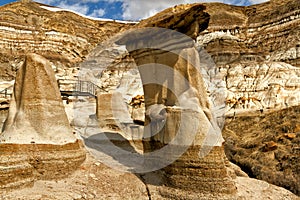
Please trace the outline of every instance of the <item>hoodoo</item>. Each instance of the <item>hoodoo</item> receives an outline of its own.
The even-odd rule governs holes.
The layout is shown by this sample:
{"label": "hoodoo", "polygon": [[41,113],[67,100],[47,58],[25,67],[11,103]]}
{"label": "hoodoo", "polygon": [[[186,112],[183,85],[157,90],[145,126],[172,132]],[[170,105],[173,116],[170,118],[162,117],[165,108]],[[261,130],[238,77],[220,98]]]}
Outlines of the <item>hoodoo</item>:
{"label": "hoodoo", "polygon": [[24,63],[17,73],[13,96],[11,102],[9,113],[0,136],[1,140],[0,147],[0,178],[1,176],[0,188],[5,188],[18,187],[24,185],[32,184],[35,179],[50,179],[63,177],[76,169],[85,160],[85,152],[80,141],[75,137],[70,126],[65,112],[56,80],[49,61],[41,56],[34,54],[29,54],[26,58]]}

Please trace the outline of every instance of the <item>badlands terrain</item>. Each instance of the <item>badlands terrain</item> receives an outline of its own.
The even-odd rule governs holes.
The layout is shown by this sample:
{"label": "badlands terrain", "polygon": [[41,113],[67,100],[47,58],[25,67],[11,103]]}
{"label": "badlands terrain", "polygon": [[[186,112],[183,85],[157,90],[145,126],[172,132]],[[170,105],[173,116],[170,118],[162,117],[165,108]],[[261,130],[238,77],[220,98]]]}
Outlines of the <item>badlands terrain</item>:
{"label": "badlands terrain", "polygon": [[[0,199],[300,199],[300,168],[299,164],[300,132],[299,110],[300,94],[300,5],[298,0],[272,0],[266,3],[245,7],[232,6],[219,3],[180,5],[163,11],[154,16],[139,22],[129,22],[91,19],[72,12],[33,2],[17,2],[0,7],[0,73],[1,117],[3,129],[0,139]],[[196,100],[203,115],[188,111],[187,119],[195,120],[210,118],[211,112],[217,111],[219,129],[214,126],[216,132],[221,129],[225,141],[211,147],[211,152],[203,158],[199,158],[201,135],[194,140],[192,145],[175,163],[153,172],[131,173],[118,171],[118,156],[104,150],[95,155],[91,138],[99,133],[98,126],[105,130],[104,135],[120,148],[138,154],[144,151],[155,150],[167,141],[173,125],[178,121],[175,98],[166,90],[152,86],[142,88],[143,77],[148,71],[139,70],[138,66],[149,62],[160,63],[179,70],[197,90],[188,100]],[[160,50],[145,52],[137,50],[140,44],[119,33],[146,27],[157,27],[175,30],[192,38],[186,43],[174,40],[150,40],[151,44],[168,45],[186,60]],[[134,130],[141,134],[149,121],[147,109],[151,107],[153,99],[157,103],[166,105],[166,114],[171,119],[161,130],[167,137],[142,142],[133,138]],[[60,97],[59,90],[66,92],[72,90],[74,80],[91,81],[98,92],[92,97]],[[48,123],[47,119],[53,122],[59,119],[64,133],[55,139],[46,131],[56,123]],[[18,113],[31,107],[33,99],[42,106],[28,118]],[[29,124],[33,122],[43,124],[44,129],[38,131],[37,137],[31,132],[40,128],[26,129],[27,119]],[[193,63],[201,67],[201,75],[190,75],[193,70],[188,67]],[[107,111],[111,100],[118,106],[114,114]],[[22,148],[29,152],[26,159],[18,156]],[[25,128],[16,131],[10,128],[23,123]],[[152,91],[161,93],[161,97],[152,99]],[[173,62],[163,57],[165,53],[171,58],[175,58]],[[181,121],[190,131],[189,122]],[[13,175],[19,165],[24,168]],[[126,124],[126,128],[120,128],[117,124]],[[28,134],[22,139],[23,131]],[[52,84],[52,90],[46,87]],[[47,105],[49,99],[54,102]],[[8,115],[9,120],[3,124]],[[213,106],[210,110],[209,101]],[[151,37],[157,38],[155,33]],[[29,67],[34,66],[41,70]]]}

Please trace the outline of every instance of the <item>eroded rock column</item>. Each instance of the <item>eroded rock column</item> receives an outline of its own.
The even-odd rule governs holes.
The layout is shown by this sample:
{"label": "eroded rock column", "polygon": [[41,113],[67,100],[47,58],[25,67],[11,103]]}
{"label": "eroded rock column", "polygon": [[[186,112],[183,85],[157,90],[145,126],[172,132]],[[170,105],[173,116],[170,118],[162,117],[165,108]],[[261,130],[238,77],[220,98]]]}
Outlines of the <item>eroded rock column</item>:
{"label": "eroded rock column", "polygon": [[[161,185],[168,186],[160,188],[160,195],[166,198],[179,199],[185,196],[189,196],[193,199],[234,199],[236,192],[235,184],[227,172],[224,157],[224,151],[222,145],[223,139],[219,128],[211,110],[211,106],[200,70],[199,54],[194,46],[193,38],[208,24],[207,15],[203,14],[201,6],[196,6],[185,10],[181,15],[194,15],[194,18],[170,16],[156,16],[145,22],[143,27],[151,27],[156,26],[176,30],[181,33],[166,29],[142,28],[128,34],[119,40],[119,44],[124,44],[138,66],[143,84],[146,112],[144,139],[144,154],[162,150],[164,153],[157,156],[158,158],[153,157],[153,162],[164,162],[176,158],[174,162],[160,170]],[[166,146],[171,147],[169,151],[163,151]],[[182,32],[192,37],[184,37]],[[163,24],[160,22],[168,22]],[[150,158],[147,162],[151,162]]]}
{"label": "eroded rock column", "polygon": [[[198,54],[194,48],[190,47],[182,50],[177,57],[174,57],[175,62],[168,62],[168,59],[160,59],[164,55],[170,59],[167,52],[152,51],[148,55],[144,52],[141,58],[138,50],[132,53],[140,66],[146,65],[151,63],[155,65],[158,63],[169,67],[175,70],[186,79],[189,85],[185,85],[179,80],[175,73],[171,76],[162,74],[159,67],[153,70],[151,66],[149,72],[146,67],[139,67],[142,79],[143,80],[151,78],[155,80],[159,76],[163,76],[165,84],[161,86],[148,84],[144,87],[144,91],[146,107],[146,122],[144,144],[144,152],[147,153],[158,150],[171,145],[171,150],[164,154],[153,162],[169,160],[173,157],[177,159],[169,165],[161,170],[163,175],[163,183],[171,188],[187,191],[197,194],[217,194],[218,198],[230,199],[231,197],[225,196],[235,194],[236,190],[235,184],[227,172],[224,157],[224,152],[222,144],[223,140],[219,128],[215,126],[216,122],[210,110],[210,105],[204,83],[200,73],[196,69],[200,64]],[[164,109],[160,111],[158,119],[152,116],[151,109],[158,105],[165,105]],[[174,198],[174,191],[170,190],[162,190],[162,195],[168,198]],[[179,155],[183,149],[186,149],[182,155]],[[164,117],[160,121],[159,117]],[[200,154],[205,155],[200,158]],[[148,138],[150,134],[152,137]]]}
{"label": "eroded rock column", "polygon": [[[0,186],[4,188],[9,188],[18,181],[20,186],[25,185],[35,179],[50,179],[63,177],[75,170],[81,164],[85,158],[85,151],[83,150],[81,141],[77,140],[69,124],[64,108],[55,76],[49,61],[42,57],[36,54],[29,54],[26,58],[25,62],[18,72],[15,82],[14,91],[11,102],[8,116],[3,127],[3,131],[0,135],[0,169],[6,168],[0,171],[1,180],[9,180],[5,182],[0,182]],[[15,167],[15,156],[19,165]]]}

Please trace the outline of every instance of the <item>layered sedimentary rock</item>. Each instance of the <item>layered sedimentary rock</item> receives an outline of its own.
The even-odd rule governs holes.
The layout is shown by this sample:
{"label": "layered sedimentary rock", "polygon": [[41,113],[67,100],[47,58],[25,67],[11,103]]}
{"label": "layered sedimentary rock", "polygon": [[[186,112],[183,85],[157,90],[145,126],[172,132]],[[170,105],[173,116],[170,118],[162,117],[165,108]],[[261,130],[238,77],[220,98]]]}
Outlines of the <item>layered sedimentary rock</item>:
{"label": "layered sedimentary rock", "polygon": [[228,92],[227,97],[228,108],[252,109],[281,108],[299,104],[299,90],[300,86],[299,65],[300,51],[299,47],[300,41],[299,35],[300,29],[299,6],[299,2],[295,0],[275,1],[276,0],[261,4],[245,7],[231,6],[219,3],[206,4],[207,8],[207,12],[211,15],[211,20],[207,30],[201,33],[197,40],[198,44],[204,47],[207,52],[211,55],[225,81]]}
{"label": "layered sedimentary rock", "polygon": [[123,123],[133,123],[129,114],[128,108],[127,107],[123,99],[122,94],[118,92],[113,92],[115,93],[99,94],[97,96],[97,106],[96,115],[99,122],[99,126],[102,127],[107,127],[113,129],[119,129],[118,127]]}
{"label": "layered sedimentary rock", "polygon": [[[31,1],[27,3],[21,2],[12,3],[1,7],[0,12],[1,21],[0,24],[0,45],[1,49],[0,54],[1,55],[0,62],[2,79],[10,80],[15,76],[15,72],[24,60],[24,54],[32,52],[42,55],[51,61],[53,66],[57,71],[57,73],[62,75],[67,73],[72,77],[72,70],[76,69],[75,63],[82,61],[85,57],[98,43],[131,26],[131,24],[112,21],[108,21],[94,20],[83,17],[71,12],[61,9],[37,3]],[[69,73],[70,66],[72,68]]]}
{"label": "layered sedimentary rock", "polygon": [[[207,93],[207,85],[202,82],[206,77],[199,75],[192,66],[199,65],[199,52],[195,49],[191,40],[168,39],[175,35],[148,29],[138,29],[121,38],[117,38],[117,44],[125,44],[130,56],[134,58],[134,64],[125,51],[124,61],[112,63],[102,74],[109,86],[108,92],[113,93],[114,90],[132,83],[122,85],[122,77],[125,77],[129,69],[138,68],[143,85],[146,110],[144,133],[142,150],[145,154],[160,150],[167,146],[172,146],[172,153],[165,151],[166,154],[158,155],[146,160],[146,165],[150,164],[154,168],[160,166],[156,161],[168,163],[172,158],[177,157],[175,162],[170,162],[168,166],[159,171],[142,175],[144,182],[148,185],[150,198],[179,199],[183,197],[190,199],[231,199],[240,198],[251,199],[250,195],[243,193],[240,187],[237,192],[233,178],[228,171],[228,162],[220,145],[221,140],[214,140],[214,144],[210,143],[208,150],[211,150],[209,154],[202,150],[206,141],[209,125],[209,119],[212,119]],[[184,12],[195,11],[204,7],[196,7],[190,10],[188,6],[178,6],[178,7],[166,10],[150,19],[141,22],[138,28],[158,26],[172,29],[172,23],[177,24],[176,29],[184,34],[186,29],[191,37],[201,29],[192,22],[186,22],[193,25],[193,29],[180,28],[180,18],[172,17],[173,12],[179,16],[185,16]],[[100,50],[104,47],[99,46],[84,65],[98,66],[101,57]],[[180,75],[186,78],[191,85],[185,85],[173,71],[164,70],[163,66],[173,70],[178,70]],[[184,154],[180,155],[178,153],[190,141],[192,141],[190,146]],[[200,11],[199,15],[202,23],[208,20],[208,16]],[[131,93],[132,101],[128,101],[128,97],[123,99],[133,106],[136,98]],[[129,94],[125,86],[120,92],[125,96]],[[253,185],[249,185],[249,191],[253,192],[255,190]],[[132,80],[139,80],[139,76],[132,76]],[[205,156],[199,159],[199,151]],[[165,18],[167,22],[165,27],[162,22]],[[118,77],[122,72],[124,76]],[[206,27],[205,23],[200,27]],[[292,199],[297,197],[290,195]],[[155,79],[156,83],[150,82]],[[132,84],[136,87],[139,84]],[[190,134],[195,131],[195,135]],[[253,184],[253,180],[248,179]]]}
{"label": "layered sedimentary rock", "polygon": [[25,144],[36,143],[44,143],[65,144],[71,142],[75,142],[76,138],[73,134],[66,115],[55,76],[50,64],[46,59],[36,54],[31,54],[27,56],[23,66],[19,70],[15,82],[14,91],[10,106],[9,114],[5,122],[1,136],[1,142],[10,143],[21,143]]}
{"label": "layered sedimentary rock", "polygon": [[0,147],[1,151],[0,158],[1,168],[0,172],[2,179],[1,188],[8,188],[31,184],[34,179],[50,179],[63,177],[75,170],[81,164],[85,158],[85,152],[82,148],[82,144],[75,136],[69,124],[64,108],[54,73],[48,60],[36,54],[29,54],[26,58],[24,64],[18,72],[15,83],[13,96],[11,101],[9,113],[4,125],[3,131],[0,135]]}
{"label": "layered sedimentary rock", "polygon": [[[151,51],[132,51],[126,54],[123,47],[114,47],[101,51],[97,51],[104,47],[99,45],[85,65],[87,69],[81,76],[87,78],[92,77],[92,81],[101,86],[103,94],[119,89],[127,103],[131,103],[132,97],[143,94],[140,75],[135,62],[139,64],[146,64],[150,62],[159,63],[179,69],[180,73],[189,80],[196,89],[188,90],[177,82],[172,80],[175,84],[165,83],[163,87],[150,86],[146,87],[145,103],[147,108],[146,117],[146,126],[151,124],[154,129],[159,130],[157,135],[146,141],[141,148],[147,151],[156,150],[166,145],[172,138],[176,137],[176,131],[181,129],[178,124],[182,125],[181,130],[185,133],[196,130],[197,136],[193,145],[176,162],[160,171],[159,176],[150,174],[150,180],[160,178],[162,182],[157,184],[153,181],[145,182],[149,188],[148,194],[159,199],[163,198],[212,199],[220,198],[234,199],[236,195],[235,185],[226,168],[227,162],[221,146],[213,147],[208,155],[200,159],[199,154],[209,119],[212,119],[203,82],[206,77],[199,77],[193,80],[193,68],[184,66],[194,65],[198,53],[190,42],[186,47],[184,41],[179,40],[173,43],[179,50],[174,52],[162,51],[155,49]],[[235,7],[219,4],[207,5],[207,11],[211,16],[211,24],[207,25],[208,15],[202,11],[202,6],[183,5],[168,9],[160,14],[148,20],[143,21],[135,27],[155,26],[173,29],[195,38],[199,32],[208,26],[208,31],[198,38],[198,43],[207,49],[228,81],[228,87],[240,89],[247,88],[262,88],[269,84],[269,79],[276,79],[278,73],[287,78],[291,74],[297,78],[297,71],[290,73],[289,69],[295,69],[298,59],[286,59],[297,55],[297,48],[281,53],[283,58],[275,59],[276,63],[266,63],[266,67],[261,67],[260,63],[250,59],[259,59],[260,50],[261,46],[251,47],[251,41],[247,34],[241,35],[237,40],[227,34],[237,34],[250,15],[255,19],[255,23],[268,16],[268,20],[279,13],[287,13],[291,10],[299,9],[296,1],[283,1],[289,4],[288,8],[277,1],[274,11],[268,3],[256,8],[263,8],[257,18],[254,13],[255,7]],[[83,60],[88,53],[98,42],[108,38],[116,32],[131,26],[114,22],[93,21],[65,11],[49,11],[55,8],[33,3],[25,5],[18,3],[9,5],[1,9],[5,25],[0,29],[5,41],[0,44],[4,47],[0,57],[3,64],[0,73],[4,75],[4,79],[11,79],[16,71],[24,62],[23,52],[36,51],[50,59],[58,77],[73,77],[78,69],[65,67]],[[9,188],[13,186],[30,185],[36,177],[48,178],[53,174],[58,177],[63,173],[74,170],[83,159],[83,153],[80,149],[80,143],[76,142],[62,145],[52,144],[0,144],[2,148],[0,164],[1,187]],[[236,92],[233,88],[231,98],[234,106],[236,102],[243,102],[235,107],[249,107],[258,100],[258,109],[262,100],[242,92]],[[237,196],[247,199],[254,196],[256,182],[247,179],[242,183],[247,183],[247,190],[238,186]],[[273,84],[268,106],[282,105],[286,106],[284,101],[279,102],[270,98],[284,90]],[[262,199],[267,197],[272,198],[270,194],[279,189],[268,186],[268,190],[262,189],[259,194],[264,193]],[[249,79],[261,73],[266,76],[268,80],[260,81],[260,86],[250,87],[260,79]],[[298,15],[291,15],[290,20],[297,26],[279,26],[292,28],[291,33],[297,31]],[[240,57],[246,47],[245,54],[238,62],[251,61],[245,64],[248,68],[235,63],[235,57]],[[255,38],[257,45],[261,42],[259,35],[265,35],[265,31],[257,28]],[[140,127],[133,126],[133,134],[141,134]],[[284,20],[276,24],[289,24],[289,20]],[[233,22],[239,25],[227,31]],[[145,70],[143,76],[145,81],[149,71]],[[175,93],[169,90],[169,86],[175,86]],[[166,41],[156,40],[163,47]],[[215,32],[211,28],[219,21]],[[233,60],[233,67],[225,65]],[[243,85],[238,84],[243,77],[245,81]],[[192,100],[180,105],[178,102],[183,102],[188,99]],[[196,123],[200,120],[206,121],[200,125]],[[252,67],[257,68],[253,76]],[[268,50],[268,45],[264,45],[264,50]],[[279,63],[288,61],[290,65]],[[186,117],[187,121],[181,120],[182,116]],[[175,58],[167,60],[162,53],[169,58]],[[163,129],[160,122],[165,123]],[[195,138],[187,137],[188,141]],[[25,153],[20,155],[20,149]],[[281,194],[273,196],[280,198]],[[290,39],[298,38],[293,35]],[[289,92],[297,91],[292,88]],[[24,35],[24,42],[20,34]],[[237,73],[239,78],[234,78]],[[265,186],[266,182],[259,185]],[[292,199],[293,195],[287,194]],[[227,47],[231,51],[225,51]],[[262,91],[259,95],[265,95]],[[170,76],[175,77],[171,72]],[[143,104],[141,109],[143,113]]]}
{"label": "layered sedimentary rock", "polygon": [[[182,194],[178,196],[171,192],[173,188],[196,194],[201,194],[208,199],[214,197],[226,199],[235,198],[236,188],[234,183],[228,174],[225,165],[220,129],[216,125],[216,120],[213,116],[205,87],[204,81],[200,71],[200,62],[198,52],[194,46],[193,40],[185,34],[193,38],[206,27],[210,17],[203,11],[204,7],[199,4],[189,9],[180,10],[179,14],[175,12],[171,14],[166,12],[161,13],[141,23],[141,27],[156,26],[161,28],[141,28],[123,36],[117,43],[124,44],[137,65],[142,78],[145,99],[146,115],[143,140],[145,157],[153,151],[164,151],[145,161],[153,165],[170,161],[169,165],[161,170],[162,174],[162,183],[171,188],[160,191],[163,198],[179,198]],[[182,18],[176,16],[186,16],[186,23],[181,23]],[[204,158],[199,159],[199,152],[203,154]],[[212,151],[204,152],[204,146]],[[182,33],[172,31],[164,28],[174,29]],[[187,16],[196,16],[191,19]],[[215,195],[210,196],[213,192]]]}

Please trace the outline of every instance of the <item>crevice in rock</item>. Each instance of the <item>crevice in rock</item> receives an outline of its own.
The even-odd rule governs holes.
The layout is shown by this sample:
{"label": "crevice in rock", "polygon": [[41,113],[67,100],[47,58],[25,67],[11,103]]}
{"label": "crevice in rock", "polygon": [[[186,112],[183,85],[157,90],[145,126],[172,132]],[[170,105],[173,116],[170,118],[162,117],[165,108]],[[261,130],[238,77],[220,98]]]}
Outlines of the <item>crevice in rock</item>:
{"label": "crevice in rock", "polygon": [[144,184],[145,185],[148,197],[149,200],[153,199],[151,197],[151,195],[150,190],[148,186],[144,177],[142,176],[144,175],[137,175],[142,181]]}

